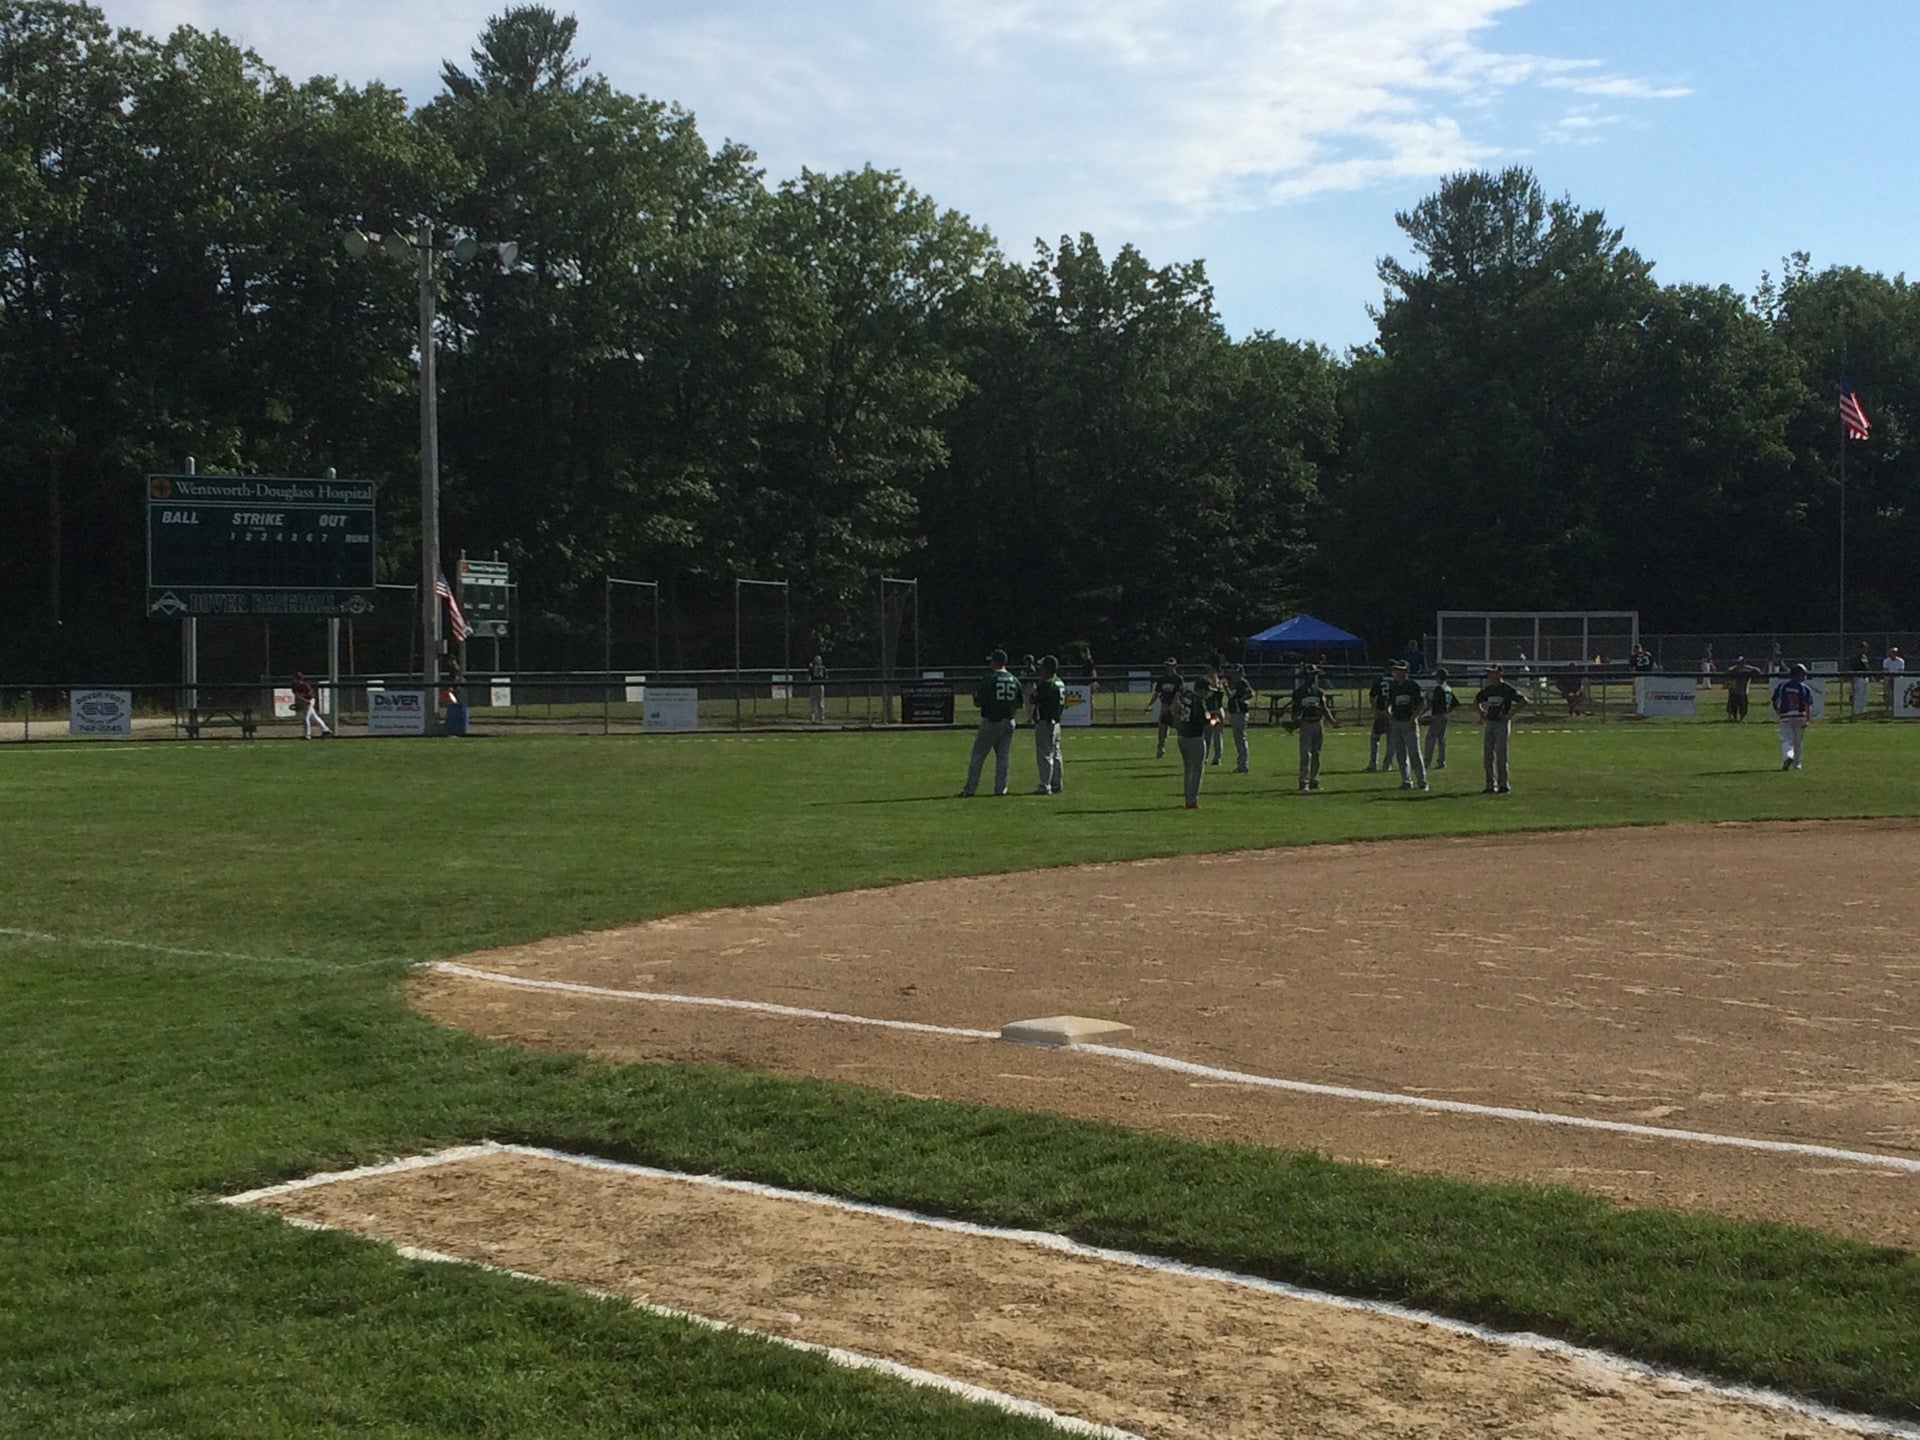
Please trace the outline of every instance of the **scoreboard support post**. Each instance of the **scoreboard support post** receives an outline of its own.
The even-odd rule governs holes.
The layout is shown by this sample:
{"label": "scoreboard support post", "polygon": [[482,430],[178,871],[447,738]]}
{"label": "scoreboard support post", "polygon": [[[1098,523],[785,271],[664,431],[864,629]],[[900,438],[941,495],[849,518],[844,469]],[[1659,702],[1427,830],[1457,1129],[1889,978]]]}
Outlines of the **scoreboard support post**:
{"label": "scoreboard support post", "polygon": [[[196,729],[198,664],[197,645],[197,617],[190,616],[182,620],[182,652],[183,678],[189,730]],[[188,455],[185,462],[185,470],[188,475],[197,475],[197,459]]]}

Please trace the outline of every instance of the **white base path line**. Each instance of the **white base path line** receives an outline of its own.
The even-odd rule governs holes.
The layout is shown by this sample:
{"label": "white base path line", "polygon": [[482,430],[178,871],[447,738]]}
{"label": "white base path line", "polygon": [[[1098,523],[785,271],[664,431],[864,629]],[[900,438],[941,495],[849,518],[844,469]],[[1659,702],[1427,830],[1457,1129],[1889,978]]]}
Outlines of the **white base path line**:
{"label": "white base path line", "polygon": [[[1068,1048],[1068,1053],[1086,1054],[1212,1080],[1344,1100],[1434,1112],[1621,1134],[1637,1137],[1828,1160],[1920,1175],[1920,1158],[1854,1150],[1819,1144],[1730,1135],[1329,1084],[1272,1077],[1207,1065],[1134,1049],[1087,1044]],[[998,1039],[998,1032],[862,1017],[763,1002],[615,989],[511,975],[448,962],[434,962],[424,967],[431,971],[498,984],[635,1001],[725,1008],[796,1018],[815,1019],[972,1039]]]}
{"label": "white base path line", "polygon": [[[746,1181],[686,1173],[531,1146],[485,1142],[353,1170],[316,1175],[223,1198],[219,1203],[240,1206],[318,1186],[449,1164],[490,1155],[515,1155],[820,1207],[977,1238],[1010,1241],[1073,1256],[1159,1273],[1203,1280],[1324,1307],[1414,1323],[1495,1345],[1559,1356],[1616,1373],[1730,1401],[1758,1405],[1820,1421],[1852,1433],[1920,1440],[1920,1426],[1875,1416],[1838,1410],[1775,1390],[1713,1381],[1689,1372],[1635,1360],[1529,1332],[1504,1331],[1399,1304],[1350,1297],[1225,1270],[1083,1243],[1055,1233],[1001,1228]],[[1127,1433],[1092,1426],[1078,1433],[1121,1435]],[[334,1228],[312,1222],[295,1221],[316,1228]],[[798,1344],[771,1335],[781,1344]]]}
{"label": "white base path line", "polygon": [[305,957],[250,954],[169,945],[125,939],[64,936],[19,927],[0,927],[0,939],[64,944],[92,948],[120,949],[186,958],[219,960],[250,963],[306,966],[326,970],[357,968],[360,964],[381,965],[393,963],[385,960],[370,962],[332,962]]}
{"label": "white base path line", "polygon": [[915,1022],[864,1017],[840,1012],[823,1011],[772,1003],[716,997],[699,997],[667,992],[634,991],[603,988],[568,982],[543,980],[488,971],[452,962],[430,962],[423,968],[438,973],[531,989],[553,990],[627,1000],[740,1010],[785,1017],[831,1021],[837,1023],[974,1039],[998,1039],[998,1031],[967,1029]]}
{"label": "white base path line", "polygon": [[[920,1388],[936,1390],[1021,1417],[1035,1419],[1065,1433],[1105,1440],[1145,1440],[1136,1433],[1062,1414],[1035,1402],[884,1358],[771,1333],[592,1287],[578,1286],[544,1276],[411,1245],[391,1243],[401,1257],[422,1262],[464,1265],[525,1281],[577,1290],[595,1298],[620,1303],[663,1318],[685,1322],[717,1332],[741,1335],[818,1357],[842,1368],[876,1372]],[[509,1147],[487,1145],[464,1147],[404,1161],[307,1179],[223,1199],[221,1204],[246,1205],[275,1194],[341,1181],[426,1167],[503,1152],[548,1154]],[[300,1217],[282,1216],[285,1221],[300,1228],[362,1235],[351,1226],[323,1223]]]}

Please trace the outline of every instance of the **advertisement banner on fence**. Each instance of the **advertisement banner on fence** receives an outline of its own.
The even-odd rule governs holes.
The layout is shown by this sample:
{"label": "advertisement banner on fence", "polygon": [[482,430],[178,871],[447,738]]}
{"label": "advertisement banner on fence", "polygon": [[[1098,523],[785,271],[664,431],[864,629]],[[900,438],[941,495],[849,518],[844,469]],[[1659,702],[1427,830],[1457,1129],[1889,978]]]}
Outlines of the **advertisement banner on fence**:
{"label": "advertisement banner on fence", "polygon": [[1894,677],[1893,690],[1893,714],[1899,718],[1920,718],[1920,678],[1902,675]]}
{"label": "advertisement banner on fence", "polygon": [[291,688],[275,688],[272,693],[274,718],[283,719],[296,718],[295,701],[294,694]]}
{"label": "advertisement banner on fence", "polygon": [[643,730],[660,732],[692,732],[698,728],[698,688],[654,686],[646,688],[643,713]]}
{"label": "advertisement banner on fence", "polygon": [[900,716],[902,725],[945,725],[953,723],[955,711],[955,697],[952,684],[942,681],[906,682],[900,686]]}
{"label": "advertisement banner on fence", "polygon": [[647,677],[643,675],[627,675],[625,679],[624,696],[626,703],[635,704],[644,704],[646,699]]}
{"label": "advertisement banner on fence", "polygon": [[1697,712],[1697,689],[1691,677],[1676,678],[1635,678],[1634,685],[1636,714],[1645,717],[1694,717]]}
{"label": "advertisement banner on fence", "polygon": [[1066,690],[1066,703],[1061,722],[1063,727],[1090,727],[1093,723],[1092,687],[1090,683],[1068,683]]}
{"label": "advertisement banner on fence", "polygon": [[371,736],[410,736],[425,735],[427,727],[427,692],[421,691],[380,689],[369,686],[367,697],[367,733]]}
{"label": "advertisement banner on fence", "polygon": [[75,690],[70,693],[70,735],[127,735],[131,733],[132,692],[123,690]]}
{"label": "advertisement banner on fence", "polygon": [[489,703],[491,707],[503,709],[513,707],[511,679],[493,679],[489,687]]}

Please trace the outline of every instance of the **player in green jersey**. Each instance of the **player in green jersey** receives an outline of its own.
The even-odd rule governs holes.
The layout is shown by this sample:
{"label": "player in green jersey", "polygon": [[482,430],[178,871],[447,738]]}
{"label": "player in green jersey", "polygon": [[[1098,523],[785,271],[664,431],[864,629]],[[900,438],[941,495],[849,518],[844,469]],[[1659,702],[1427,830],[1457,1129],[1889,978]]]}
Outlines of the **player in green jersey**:
{"label": "player in green jersey", "polygon": [[1023,688],[1018,678],[1008,670],[1006,651],[995,649],[989,658],[990,669],[972,696],[981,713],[970,758],[966,781],[960,795],[971,798],[976,793],[987,753],[995,754],[995,796],[1007,794],[1012,736],[1016,726],[1016,716],[1023,700]]}
{"label": "player in green jersey", "polygon": [[1058,661],[1054,655],[1045,655],[1039,662],[1039,674],[1033,685],[1033,714],[1038,781],[1035,794],[1060,794],[1062,789],[1063,767],[1061,748],[1061,727],[1067,696],[1065,683],[1058,676]]}

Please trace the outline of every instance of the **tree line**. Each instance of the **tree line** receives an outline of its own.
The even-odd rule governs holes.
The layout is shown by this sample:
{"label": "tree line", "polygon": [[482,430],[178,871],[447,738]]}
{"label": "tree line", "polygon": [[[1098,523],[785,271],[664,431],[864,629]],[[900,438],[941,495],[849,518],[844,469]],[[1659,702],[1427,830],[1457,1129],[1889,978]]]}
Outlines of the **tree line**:
{"label": "tree line", "polygon": [[620,92],[580,55],[575,20],[538,5],[504,10],[423,106],[382,85],[286,77],[219,34],[118,32],[81,0],[0,0],[0,596],[0,678],[136,672],[165,640],[143,614],[144,520],[138,477],[195,455],[203,471],[369,476],[381,485],[384,563],[409,583],[419,522],[415,278],[409,265],[344,251],[343,235],[418,226],[520,245],[514,265],[442,266],[439,278],[443,547],[512,558],[529,602],[586,624],[607,574],[661,580],[675,604],[721,593],[735,575],[790,579],[806,647],[871,655],[879,575],[917,575],[930,655],[1083,636],[1107,654],[1212,649],[1304,607],[1383,642],[1422,632],[1437,608],[1639,608],[1646,629],[1830,630],[1836,622],[1841,498],[1837,384],[1849,371],[1874,432],[1845,455],[1849,628],[1867,632],[1912,622],[1905,571],[1920,548],[1920,468],[1905,442],[1920,404],[1920,303],[1906,280],[1792,257],[1754,289],[1665,284],[1601,213],[1549,196],[1526,169],[1456,174],[1399,220],[1408,254],[1381,259],[1375,340],[1344,355],[1263,332],[1235,340],[1220,321],[1202,262],[1160,265],[1082,233],[1011,258],[983,227],[876,169],[770,180],[744,145],[710,143],[680,106]]}

